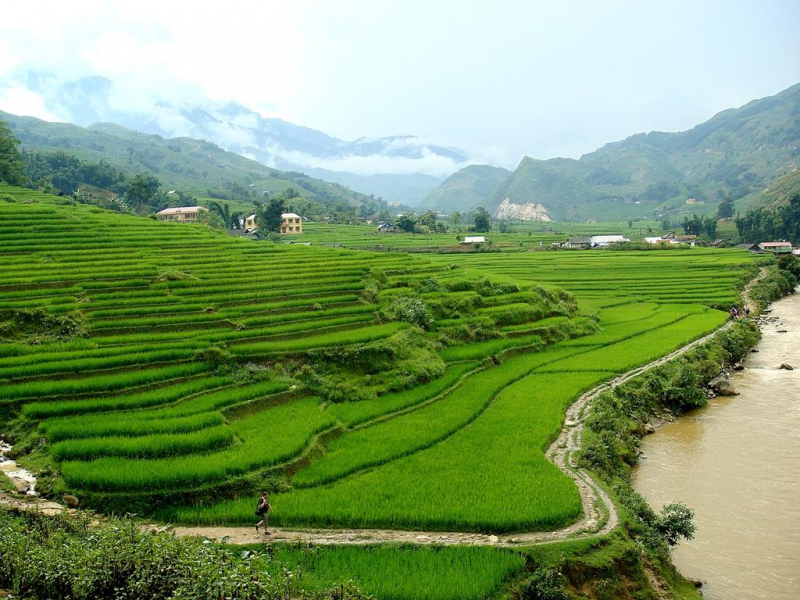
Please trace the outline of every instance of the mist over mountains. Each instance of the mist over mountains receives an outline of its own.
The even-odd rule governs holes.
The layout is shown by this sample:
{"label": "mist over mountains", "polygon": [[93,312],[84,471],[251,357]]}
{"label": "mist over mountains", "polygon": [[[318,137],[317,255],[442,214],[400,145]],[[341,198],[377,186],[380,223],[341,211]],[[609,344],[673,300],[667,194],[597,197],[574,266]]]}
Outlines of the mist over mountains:
{"label": "mist over mountains", "polygon": [[462,150],[409,135],[345,140],[277,118],[266,118],[237,102],[213,103],[192,89],[183,94],[167,88],[150,92],[163,95],[156,100],[145,99],[107,78],[93,76],[64,81],[52,74],[28,72],[13,81],[36,99],[51,118],[86,126],[109,122],[136,131],[168,138],[183,137],[211,141],[224,149],[290,174],[295,171],[369,195],[411,206],[418,210],[469,211],[483,205],[498,217],[524,219],[533,214],[563,220],[658,218],[696,212],[713,214],[722,198],[732,198],[741,212],[761,201],[765,189],[796,168],[800,142],[800,83],[777,94],[723,112],[687,131],[642,133],[608,144],[578,159],[556,158],[542,160],[525,156],[512,172],[488,163]]}
{"label": "mist over mountains", "polygon": [[[160,100],[137,103],[111,80],[96,75],[66,81],[48,73],[27,72],[15,82],[38,97],[47,113],[57,119],[83,126],[106,122],[120,125],[141,132],[166,137],[188,137],[211,141],[228,150],[281,170],[295,170],[392,201],[414,204],[451,174],[475,160],[464,151],[410,135],[344,140],[277,118],[267,118],[236,102],[217,104],[205,99]],[[163,98],[180,97],[165,89]]]}

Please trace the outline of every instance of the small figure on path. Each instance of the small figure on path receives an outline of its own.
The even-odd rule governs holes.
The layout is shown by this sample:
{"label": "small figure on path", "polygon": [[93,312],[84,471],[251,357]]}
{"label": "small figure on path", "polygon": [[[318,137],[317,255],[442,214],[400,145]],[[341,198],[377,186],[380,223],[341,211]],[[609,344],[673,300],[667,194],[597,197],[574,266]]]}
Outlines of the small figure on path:
{"label": "small figure on path", "polygon": [[264,525],[264,534],[269,536],[270,532],[267,530],[268,522],[268,514],[271,509],[271,506],[269,502],[269,493],[265,490],[258,502],[257,507],[254,514],[261,519],[254,525],[257,532],[259,531],[259,526]]}
{"label": "small figure on path", "polygon": [[749,317],[750,313],[750,311],[749,307],[745,306],[744,309],[744,313],[746,317]]}
{"label": "small figure on path", "polygon": [[729,311],[731,319],[734,320],[739,316],[739,311],[738,309],[734,304]]}

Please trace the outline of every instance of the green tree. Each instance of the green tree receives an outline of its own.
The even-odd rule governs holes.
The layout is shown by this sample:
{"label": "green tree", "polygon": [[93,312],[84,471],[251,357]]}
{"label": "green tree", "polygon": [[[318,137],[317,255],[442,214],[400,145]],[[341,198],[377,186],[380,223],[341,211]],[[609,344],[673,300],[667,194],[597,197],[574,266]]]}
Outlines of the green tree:
{"label": "green tree", "polygon": [[718,218],[728,218],[734,216],[734,202],[729,198],[727,197],[722,200],[718,206],[717,215]]}
{"label": "green tree", "polygon": [[24,172],[24,165],[18,148],[19,142],[13,134],[8,126],[4,121],[0,121],[0,180],[12,185],[23,185],[27,182]]}
{"label": "green tree", "polygon": [[127,204],[134,209],[139,210],[145,205],[149,205],[151,200],[155,197],[161,185],[157,178],[151,175],[136,175],[127,183],[127,188],[124,194],[124,198]]}
{"label": "green tree", "polygon": [[488,232],[490,228],[490,216],[486,209],[482,207],[478,207],[475,214],[474,221],[474,228],[473,226],[475,232]]}
{"label": "green tree", "polygon": [[400,229],[407,232],[413,232],[415,225],[415,220],[410,214],[404,214],[397,218],[395,222],[395,226]]}
{"label": "green tree", "polygon": [[690,541],[693,537],[695,532],[695,526],[693,522],[694,513],[687,505],[678,502],[665,505],[662,510],[654,525],[656,530],[667,543],[670,546],[675,546],[682,537]]}
{"label": "green tree", "polygon": [[456,211],[451,214],[449,218],[449,222],[451,226],[455,227],[459,226],[462,222],[462,217],[461,213]]}
{"label": "green tree", "polygon": [[419,219],[419,224],[429,228],[434,229],[436,225],[436,215],[434,211],[430,210],[421,215]]}
{"label": "green tree", "polygon": [[239,221],[241,214],[238,212],[231,213],[227,202],[223,205],[215,201],[208,203],[208,207],[212,213],[213,212],[219,216],[222,222],[227,229],[239,229],[240,225]]}
{"label": "green tree", "polygon": [[284,199],[281,195],[270,199],[268,203],[260,207],[256,214],[256,223],[262,234],[267,233],[279,233],[281,228],[282,220],[282,214],[285,212]]}

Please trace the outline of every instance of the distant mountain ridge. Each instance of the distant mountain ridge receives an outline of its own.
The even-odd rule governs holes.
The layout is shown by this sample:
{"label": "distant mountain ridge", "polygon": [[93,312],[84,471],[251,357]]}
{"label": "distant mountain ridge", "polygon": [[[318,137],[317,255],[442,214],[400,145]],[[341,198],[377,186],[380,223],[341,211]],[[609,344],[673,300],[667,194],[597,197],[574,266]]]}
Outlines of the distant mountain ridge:
{"label": "distant mountain ridge", "polygon": [[[773,96],[753,101],[739,108],[726,110],[688,131],[676,133],[655,132],[634,135],[624,140],[608,144],[576,160],[560,158],[541,160],[524,157],[514,172],[487,194],[478,189],[485,181],[462,187],[456,192],[445,182],[428,196],[429,202],[446,192],[450,203],[464,210],[474,209],[479,204],[493,212],[507,199],[506,205],[542,205],[551,217],[561,220],[616,219],[675,215],[687,212],[712,213],[721,199],[729,195],[746,207],[756,201],[770,184],[796,167],[800,149],[800,83]],[[469,167],[447,179],[459,179],[459,173],[468,173]]]}
{"label": "distant mountain ridge", "polygon": [[268,167],[256,161],[222,149],[211,142],[186,137],[170,138],[137,132],[113,123],[98,123],[86,128],[67,123],[53,123],[30,117],[17,116],[0,111],[0,119],[7,122],[14,135],[20,140],[23,150],[47,152],[63,151],[84,160],[95,162],[103,161],[130,174],[141,173],[154,175],[169,189],[173,188],[203,196],[216,190],[230,190],[234,184],[253,189],[258,195],[263,191],[274,193],[292,187],[304,197],[332,210],[338,206],[355,206],[376,202],[370,197],[351,190],[341,185],[322,181],[299,173],[286,172]]}
{"label": "distant mountain ridge", "polygon": [[423,206],[449,213],[457,211],[474,209],[482,202],[504,181],[511,175],[511,171],[503,168],[486,165],[470,165],[454,173],[428,194],[422,202]]}
{"label": "distant mountain ridge", "polygon": [[115,95],[114,82],[103,77],[92,76],[64,82],[49,73],[26,73],[25,84],[28,89],[41,96],[47,110],[67,121],[86,127],[99,123],[115,123],[135,131],[167,137],[188,137],[212,141],[224,149],[251,158],[276,169],[302,171],[331,182],[341,183],[368,194],[382,195],[385,199],[405,202],[419,200],[445,177],[471,161],[466,152],[409,135],[347,141],[277,118],[266,118],[238,103],[216,104],[209,101],[190,103],[160,101],[145,108],[119,108]]}

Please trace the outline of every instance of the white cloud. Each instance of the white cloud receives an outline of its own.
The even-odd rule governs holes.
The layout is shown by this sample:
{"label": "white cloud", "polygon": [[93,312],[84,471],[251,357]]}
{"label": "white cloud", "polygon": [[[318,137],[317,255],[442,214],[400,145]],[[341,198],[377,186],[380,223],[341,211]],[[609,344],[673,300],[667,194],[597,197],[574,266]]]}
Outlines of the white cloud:
{"label": "white cloud", "polygon": [[17,115],[30,116],[49,121],[57,121],[62,120],[48,109],[42,96],[33,92],[22,86],[17,85],[4,89],[0,89],[0,110]]}
{"label": "white cloud", "polygon": [[[545,158],[552,152],[568,152],[574,156],[594,149],[598,142],[624,138],[637,130],[688,128],[727,107],[778,92],[800,79],[800,38],[796,34],[800,3],[788,0],[760,3],[744,0],[678,0],[656,3],[621,0],[602,2],[473,2],[414,0],[396,3],[367,0],[229,0],[222,4],[173,0],[102,1],[96,0],[41,0],[37,2],[4,2],[0,22],[0,88],[8,90],[21,69],[56,73],[62,81],[100,74],[117,82],[109,102],[118,109],[148,111],[159,98],[174,104],[207,97],[216,102],[235,100],[265,116],[277,116],[345,139],[406,133],[452,140],[488,156],[505,153],[483,148],[505,148],[513,164],[524,154]],[[177,127],[173,114],[159,114],[158,118]],[[32,102],[29,112],[43,108]]]}
{"label": "white cloud", "polygon": [[270,147],[267,151],[287,161],[305,168],[320,168],[332,171],[340,171],[354,173],[360,175],[369,175],[390,173],[401,174],[408,174],[421,173],[438,177],[446,177],[457,170],[475,162],[470,160],[462,163],[457,162],[447,157],[435,154],[426,148],[422,148],[422,158],[412,158],[379,153],[366,156],[351,154],[329,158],[316,157],[304,152],[290,151],[277,147]]}

